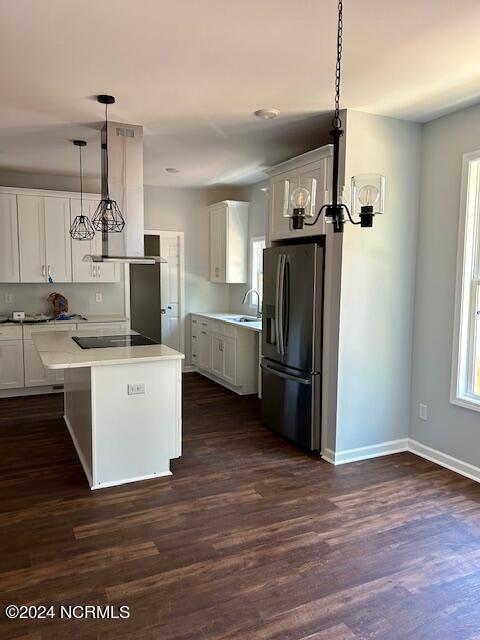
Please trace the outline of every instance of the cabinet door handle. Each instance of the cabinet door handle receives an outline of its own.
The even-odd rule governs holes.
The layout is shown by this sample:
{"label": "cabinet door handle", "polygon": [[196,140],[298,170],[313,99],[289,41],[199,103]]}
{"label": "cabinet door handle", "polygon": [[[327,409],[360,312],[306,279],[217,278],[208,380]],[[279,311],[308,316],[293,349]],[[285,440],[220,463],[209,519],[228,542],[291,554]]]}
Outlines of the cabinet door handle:
{"label": "cabinet door handle", "polygon": [[207,332],[205,331],[200,332],[204,335],[207,335]]}
{"label": "cabinet door handle", "polygon": [[97,277],[100,278],[101,276],[101,266],[99,265],[97,265]]}
{"label": "cabinet door handle", "polygon": [[219,349],[222,353],[223,351],[223,342],[219,342]]}

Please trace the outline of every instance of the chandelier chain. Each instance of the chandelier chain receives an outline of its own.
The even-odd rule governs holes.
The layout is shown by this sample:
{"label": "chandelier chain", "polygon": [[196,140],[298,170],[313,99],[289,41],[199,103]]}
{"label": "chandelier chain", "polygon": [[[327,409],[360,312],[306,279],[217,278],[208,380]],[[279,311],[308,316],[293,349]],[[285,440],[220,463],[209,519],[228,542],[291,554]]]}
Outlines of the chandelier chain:
{"label": "chandelier chain", "polygon": [[335,78],[335,111],[333,121],[334,128],[341,128],[340,107],[341,68],[342,47],[343,29],[343,0],[339,0],[338,5],[338,14],[337,37],[337,54]]}

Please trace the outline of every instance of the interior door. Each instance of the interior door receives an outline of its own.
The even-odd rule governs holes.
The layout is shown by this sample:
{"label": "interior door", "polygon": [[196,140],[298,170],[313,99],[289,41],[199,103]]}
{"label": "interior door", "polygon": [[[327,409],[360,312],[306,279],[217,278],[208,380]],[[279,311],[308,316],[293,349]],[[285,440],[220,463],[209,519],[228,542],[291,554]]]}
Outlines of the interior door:
{"label": "interior door", "polygon": [[20,278],[21,282],[46,282],[47,278],[46,271],[45,240],[44,207],[44,198],[40,196],[17,195],[18,215],[19,250],[20,262]]}
{"label": "interior door", "polygon": [[162,343],[178,351],[181,351],[181,331],[180,312],[181,306],[180,293],[181,289],[180,284],[180,236],[176,235],[160,235],[160,255],[167,261],[160,266],[161,282],[161,325]]}
{"label": "interior door", "polygon": [[72,282],[72,276],[71,238],[69,234],[70,226],[70,202],[69,198],[44,197],[45,233],[46,262],[47,266],[47,280],[50,276],[54,282]]}
{"label": "interior door", "polygon": [[18,230],[17,203],[15,194],[0,194],[0,282],[20,282],[19,263]]}

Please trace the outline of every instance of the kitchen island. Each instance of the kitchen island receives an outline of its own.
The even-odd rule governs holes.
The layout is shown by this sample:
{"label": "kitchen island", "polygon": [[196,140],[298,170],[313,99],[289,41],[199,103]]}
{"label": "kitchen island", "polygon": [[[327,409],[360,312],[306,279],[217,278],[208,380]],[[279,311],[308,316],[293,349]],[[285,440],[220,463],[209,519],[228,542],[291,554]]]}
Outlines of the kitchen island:
{"label": "kitchen island", "polygon": [[[162,344],[151,344],[143,346],[122,346],[82,349],[72,337],[86,338],[99,335],[99,330],[78,329],[73,331],[39,332],[32,337],[45,369],[64,369],[64,418],[91,488],[97,489],[171,474],[169,461],[181,455],[181,366],[184,355]],[[116,332],[103,331],[102,335],[111,335]]]}

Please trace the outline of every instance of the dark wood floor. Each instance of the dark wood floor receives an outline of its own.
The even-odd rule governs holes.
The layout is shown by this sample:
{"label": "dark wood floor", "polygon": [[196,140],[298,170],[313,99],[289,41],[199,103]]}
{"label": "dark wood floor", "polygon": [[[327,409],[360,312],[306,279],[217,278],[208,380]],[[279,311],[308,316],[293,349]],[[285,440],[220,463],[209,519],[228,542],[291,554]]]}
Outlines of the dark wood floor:
{"label": "dark wood floor", "polygon": [[[261,425],[257,399],[239,397],[194,374],[186,376],[184,403],[184,456],[175,463],[174,476],[91,493],[62,420],[61,395],[2,400],[0,404],[0,587],[1,596],[0,637],[5,640],[59,640],[91,638],[106,640],[317,640],[392,639],[479,640],[480,634],[480,486],[407,453],[338,467],[302,454]],[[7,620],[2,612],[6,604],[129,604],[131,616],[129,620]]]}

